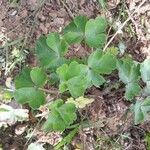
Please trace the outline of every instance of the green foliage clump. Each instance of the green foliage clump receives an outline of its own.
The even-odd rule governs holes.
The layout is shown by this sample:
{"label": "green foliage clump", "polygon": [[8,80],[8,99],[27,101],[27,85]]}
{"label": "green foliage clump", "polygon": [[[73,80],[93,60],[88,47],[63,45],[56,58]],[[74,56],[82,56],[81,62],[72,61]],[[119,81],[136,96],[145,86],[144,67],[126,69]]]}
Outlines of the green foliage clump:
{"label": "green foliage clump", "polygon": [[38,108],[45,103],[45,93],[38,88],[43,87],[47,79],[47,77],[45,73],[42,69],[37,67],[38,68],[33,68],[32,70],[29,68],[24,68],[21,73],[21,74],[18,75],[15,80],[15,85],[16,89],[14,93],[14,98],[15,96],[16,101],[22,104],[28,103],[30,107],[31,106],[34,109]]}
{"label": "green foliage clump", "polygon": [[119,77],[121,81],[125,84],[126,84],[126,88],[125,97],[127,100],[131,100],[137,95],[138,95],[141,89],[138,83],[138,82],[140,78],[140,73],[139,68],[140,70],[140,65],[132,60],[133,59],[127,58],[126,58],[122,60],[118,60],[117,65],[117,66],[119,73]]}
{"label": "green foliage clump", "polygon": [[43,128],[46,131],[63,131],[72,124],[77,117],[76,112],[76,108],[74,104],[72,103],[68,103],[64,104],[64,101],[60,99],[59,99],[55,101],[50,105],[50,109],[51,111],[46,122],[44,123]]}
{"label": "green foliage clump", "polygon": [[[146,85],[144,88],[144,94],[149,96],[150,92],[149,88],[150,82],[150,59],[147,59],[141,64],[132,60],[133,59],[128,57],[118,58],[118,51],[114,48],[107,48],[105,52],[102,49],[106,42],[107,36],[107,20],[102,17],[97,17],[94,19],[89,19],[84,16],[78,16],[65,27],[61,34],[59,33],[51,33],[46,36],[42,36],[37,40],[36,45],[35,52],[39,61],[40,67],[32,68],[26,68],[22,70],[21,74],[16,77],[15,81],[15,85],[16,89],[14,93],[14,97],[16,101],[22,104],[28,103],[27,104],[34,109],[38,109],[41,105],[45,104],[46,95],[43,89],[47,81],[58,87],[61,94],[61,96],[72,96],[72,99],[68,102],[65,103],[62,99],[58,99],[53,102],[50,106],[50,111],[49,116],[45,123],[44,122],[43,129],[46,131],[63,131],[71,126],[77,118],[77,108],[81,108],[85,107],[89,103],[93,102],[93,100],[86,102],[87,99],[83,97],[86,93],[87,89],[91,88],[93,86],[98,87],[98,88],[106,82],[106,76],[110,75],[115,70],[117,70],[119,78],[125,85],[125,99],[131,101],[136,100],[138,96],[141,96],[142,90],[140,83],[142,78]],[[65,56],[69,49],[70,45],[78,43],[76,44],[85,44],[92,49],[92,53],[87,57],[86,61],[80,61],[76,60],[66,59]],[[141,101],[137,100],[134,106],[135,124],[138,124],[147,119],[148,113],[150,111],[149,107],[150,99],[149,97],[145,98],[141,97],[146,100]],[[84,104],[80,107],[80,97]]]}

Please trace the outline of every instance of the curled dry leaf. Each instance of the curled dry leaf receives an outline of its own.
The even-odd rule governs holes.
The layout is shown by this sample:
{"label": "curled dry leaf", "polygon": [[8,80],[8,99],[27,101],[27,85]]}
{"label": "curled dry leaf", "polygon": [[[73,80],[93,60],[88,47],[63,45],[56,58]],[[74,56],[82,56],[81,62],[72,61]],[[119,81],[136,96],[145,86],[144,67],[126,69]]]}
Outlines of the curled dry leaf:
{"label": "curled dry leaf", "polygon": [[48,107],[44,106],[42,106],[38,109],[42,112],[40,113],[39,113],[34,117],[43,117],[47,119],[48,117],[49,110]]}
{"label": "curled dry leaf", "polygon": [[13,88],[12,83],[12,78],[10,77],[8,77],[5,82],[6,87],[10,88],[11,90]]}
{"label": "curled dry leaf", "polygon": [[74,105],[78,108],[82,108],[86,107],[86,105],[90,104],[95,100],[90,98],[84,98],[82,95],[81,97],[75,99],[71,98],[68,98],[66,103],[71,103],[76,104]]}
{"label": "curled dry leaf", "polygon": [[11,125],[15,124],[17,121],[21,121],[28,120],[28,110],[26,109],[15,109],[10,106],[3,104],[1,105],[0,106],[0,127],[4,126]]}
{"label": "curled dry leaf", "polygon": [[15,133],[16,135],[20,135],[24,133],[27,127],[27,125],[18,125],[15,129]]}
{"label": "curled dry leaf", "polygon": [[117,7],[117,6],[120,2],[120,0],[109,0],[108,3],[108,7],[109,9],[113,9]]}
{"label": "curled dry leaf", "polygon": [[29,145],[27,150],[45,150],[45,148],[43,148],[43,144],[42,144],[35,142],[36,143],[32,143]]}
{"label": "curled dry leaf", "polygon": [[61,134],[60,132],[53,132],[45,133],[44,131],[40,130],[36,129],[38,130],[35,130],[34,134],[33,132],[33,136],[37,138],[38,140],[38,142],[43,143],[47,143],[54,146],[58,144],[62,139]]}

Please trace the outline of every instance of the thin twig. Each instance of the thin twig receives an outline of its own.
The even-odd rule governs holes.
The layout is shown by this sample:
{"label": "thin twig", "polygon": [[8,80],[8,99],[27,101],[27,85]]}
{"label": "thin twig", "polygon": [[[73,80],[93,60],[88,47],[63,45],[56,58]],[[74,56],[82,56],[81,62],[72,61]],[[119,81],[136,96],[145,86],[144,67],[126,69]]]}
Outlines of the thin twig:
{"label": "thin twig", "polygon": [[131,12],[131,14],[122,25],[121,27],[120,25],[120,27],[117,31],[107,43],[104,48],[103,50],[104,52],[107,48],[117,35],[124,27],[131,18],[137,11],[138,13],[138,11],[142,5],[147,1],[145,0],[143,0],[139,5],[133,12],[132,14]]}
{"label": "thin twig", "polygon": [[38,127],[42,121],[44,117],[41,117],[41,118],[34,128],[34,129],[30,135],[29,139],[27,140],[24,146],[23,150],[25,150],[27,144],[29,143],[33,136]]}
{"label": "thin twig", "polygon": [[0,49],[4,49],[3,48],[12,46],[22,41],[24,38],[20,38],[18,39],[17,39],[11,42],[7,42],[5,45],[1,46],[0,45]]}
{"label": "thin twig", "polygon": [[59,94],[61,93],[59,91],[55,90],[47,89],[39,88],[39,90],[40,90],[47,93],[52,94],[60,95]]}
{"label": "thin twig", "polygon": [[5,47],[6,55],[6,60],[5,71],[4,75],[6,75],[8,70],[8,58],[9,60],[8,53],[8,47]]}
{"label": "thin twig", "polygon": [[[126,10],[128,14],[128,16],[131,16],[131,20],[133,24],[135,27],[136,34],[139,39],[139,37],[138,33],[140,32],[138,26],[138,25],[131,15],[127,6],[125,6],[126,8]],[[144,33],[140,33],[142,34]],[[145,35],[141,35],[143,36]]]}
{"label": "thin twig", "polygon": [[74,16],[70,9],[63,0],[60,0],[60,1],[66,9],[67,10],[69,15],[71,18],[72,20],[74,17]]}

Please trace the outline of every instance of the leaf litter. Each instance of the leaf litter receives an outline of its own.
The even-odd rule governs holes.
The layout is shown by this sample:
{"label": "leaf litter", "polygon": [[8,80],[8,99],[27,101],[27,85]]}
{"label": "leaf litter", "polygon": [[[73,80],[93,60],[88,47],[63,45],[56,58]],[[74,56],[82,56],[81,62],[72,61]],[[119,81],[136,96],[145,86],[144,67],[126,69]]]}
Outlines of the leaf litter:
{"label": "leaf litter", "polygon": [[[120,91],[120,89],[117,89],[118,92],[114,92],[110,90],[109,92],[102,96],[100,92],[101,89],[96,92],[97,88],[96,90],[89,94],[94,95],[98,93],[97,100],[91,104],[93,105],[86,107],[88,108],[82,111],[83,115],[85,110],[91,113],[89,116],[91,118],[96,122],[97,120],[102,118],[99,116],[104,116],[103,121],[104,119],[105,124],[101,128],[106,130],[106,137],[112,133],[114,134],[110,135],[115,138],[116,132],[113,133],[112,131],[117,131],[119,123],[121,125],[119,121],[122,116],[127,110],[129,105],[128,102],[124,102],[121,97],[122,97],[124,91]],[[36,39],[41,33],[47,34],[50,31],[55,31],[59,29],[61,32],[61,28],[67,23],[69,19],[68,12],[63,8],[59,9],[59,5],[55,2],[50,3],[46,3],[42,8],[43,9],[39,12],[42,15],[37,17],[39,18],[38,26],[34,27],[39,30],[37,30],[33,33],[33,37],[31,41]],[[148,2],[142,7],[140,14],[143,14],[140,17],[134,16],[137,25],[138,23],[139,31],[136,31],[138,38],[135,42],[139,42],[140,39],[144,46],[134,47],[135,43],[131,43],[131,47],[128,47],[128,43],[125,43],[127,48],[125,51],[129,51],[133,54],[136,59],[140,59],[138,54],[136,53],[137,49],[140,49],[140,53],[146,53],[146,55],[149,55],[149,31],[145,35],[145,30],[143,29],[143,25],[146,26],[146,30],[148,30],[149,26],[147,22],[144,21],[140,18],[145,17],[144,20],[148,20],[149,5]],[[91,1],[90,3],[83,1],[78,5],[77,1],[73,1],[69,0],[67,4],[69,8],[75,15],[79,13],[88,15],[89,16],[96,16],[97,13],[99,13],[99,9],[95,2]],[[139,136],[142,134],[139,130],[135,130],[130,121],[123,132],[128,132],[132,135],[136,132],[137,137],[132,136],[130,137],[133,141],[133,143],[127,140],[129,142],[123,142],[124,148],[135,148],[140,149],[140,142],[142,146],[142,140]],[[82,133],[86,136],[83,141],[89,149],[91,148],[90,144],[95,142],[94,138],[95,134],[91,131]],[[16,33],[21,33],[23,36],[27,31],[31,22],[30,18],[26,25],[23,23],[19,30],[18,28]],[[11,24],[5,17],[4,20],[3,25],[6,25],[6,28],[9,30],[18,24],[19,20],[23,18],[21,16],[18,21],[17,17],[15,23]],[[107,5],[110,7],[110,13],[113,13],[113,8],[116,12],[118,6],[119,8],[120,1],[117,1],[117,3]],[[132,11],[140,0],[133,0],[129,2],[129,11]],[[27,5],[23,3],[21,7],[27,11],[29,15],[34,7],[31,7],[30,3]],[[108,147],[104,147],[111,141],[104,139],[100,141],[102,145],[100,146],[105,148],[103,149],[108,149]],[[94,132],[100,136],[105,134],[100,130]],[[14,33],[11,33],[10,38],[18,37],[18,35]],[[82,141],[82,136],[78,135],[77,139]],[[12,16],[9,16],[9,20],[13,21]],[[90,133],[90,139],[87,139],[87,137]],[[22,28],[25,29],[24,33],[19,31],[23,31]],[[76,55],[76,52],[71,55],[73,56]],[[22,15],[23,17],[27,17],[26,15]],[[37,137],[39,138],[43,136],[41,135]],[[47,142],[51,144],[55,142]],[[10,28],[9,24],[13,25]],[[123,37],[126,39],[129,37]],[[109,144],[113,147],[114,145]],[[33,0],[33,5],[35,4]],[[22,8],[20,13],[22,13]],[[83,52],[86,53],[83,49]],[[144,129],[144,125],[142,128]],[[47,16],[50,15],[50,17]]]}

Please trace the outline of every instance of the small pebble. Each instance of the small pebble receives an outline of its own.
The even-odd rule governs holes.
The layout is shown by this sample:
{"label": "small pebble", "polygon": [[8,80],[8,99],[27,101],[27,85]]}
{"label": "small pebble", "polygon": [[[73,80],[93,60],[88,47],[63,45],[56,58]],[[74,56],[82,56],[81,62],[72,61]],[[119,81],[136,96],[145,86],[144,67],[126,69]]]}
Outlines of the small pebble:
{"label": "small pebble", "polygon": [[11,16],[15,16],[17,14],[17,10],[15,10],[9,15]]}

